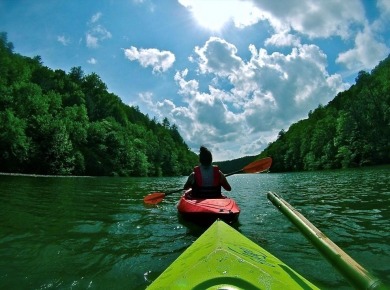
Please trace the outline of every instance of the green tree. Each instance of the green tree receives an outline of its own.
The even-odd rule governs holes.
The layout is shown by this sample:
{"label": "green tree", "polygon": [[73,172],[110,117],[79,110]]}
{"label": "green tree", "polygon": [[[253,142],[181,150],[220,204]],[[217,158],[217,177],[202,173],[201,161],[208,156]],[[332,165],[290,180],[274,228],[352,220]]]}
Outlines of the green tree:
{"label": "green tree", "polygon": [[62,70],[53,70],[44,66],[41,57],[29,58],[13,53],[13,45],[7,39],[7,33],[0,33],[0,169],[4,171],[13,171],[30,173],[57,174],[118,175],[122,176],[175,175],[187,173],[193,165],[196,154],[190,151],[180,135],[176,125],[171,125],[166,117],[161,124],[156,119],[150,120],[148,116],[141,113],[138,107],[126,106],[117,95],[107,92],[107,87],[96,73],[85,75],[80,67],[73,67],[68,74]]}
{"label": "green tree", "polygon": [[27,126],[26,121],[18,118],[14,114],[9,108],[4,111],[0,112],[0,170],[4,172],[17,172],[23,170],[22,164],[28,160],[29,154],[30,141],[26,134],[26,130]]}
{"label": "green tree", "polygon": [[63,124],[57,123],[53,128],[54,130],[48,141],[48,145],[44,160],[48,167],[48,173],[56,175],[68,175],[72,174],[75,168],[75,156],[72,143],[67,132],[65,127]]}

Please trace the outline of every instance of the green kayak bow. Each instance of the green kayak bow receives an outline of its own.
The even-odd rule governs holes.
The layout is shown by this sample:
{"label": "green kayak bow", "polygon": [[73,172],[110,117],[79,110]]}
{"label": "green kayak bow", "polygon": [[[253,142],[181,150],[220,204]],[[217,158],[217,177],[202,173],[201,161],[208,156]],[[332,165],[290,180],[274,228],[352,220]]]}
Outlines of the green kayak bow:
{"label": "green kayak bow", "polygon": [[280,260],[250,240],[222,221],[217,220],[158,277],[147,289],[318,289],[317,287]]}

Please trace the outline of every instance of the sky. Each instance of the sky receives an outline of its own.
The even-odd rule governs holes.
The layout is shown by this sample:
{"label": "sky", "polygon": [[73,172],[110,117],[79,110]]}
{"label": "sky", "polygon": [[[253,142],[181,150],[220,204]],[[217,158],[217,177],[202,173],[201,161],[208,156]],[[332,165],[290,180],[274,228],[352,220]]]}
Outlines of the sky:
{"label": "sky", "polygon": [[212,151],[215,161],[229,160],[250,155],[257,155],[277,138],[278,133],[298,121],[307,118],[309,112],[331,101],[337,94],[353,85],[359,71],[369,72],[390,54],[390,0],[205,0],[0,0],[0,31],[7,33],[9,42],[14,43],[14,52],[31,57],[40,56],[44,65],[54,70],[59,69],[69,72],[72,67],[81,67],[86,75],[96,73],[107,86],[108,90],[120,97],[125,104],[138,107],[141,112],[161,122],[166,116],[172,125],[176,124],[183,139],[194,152],[198,152],[200,145],[205,145]]}

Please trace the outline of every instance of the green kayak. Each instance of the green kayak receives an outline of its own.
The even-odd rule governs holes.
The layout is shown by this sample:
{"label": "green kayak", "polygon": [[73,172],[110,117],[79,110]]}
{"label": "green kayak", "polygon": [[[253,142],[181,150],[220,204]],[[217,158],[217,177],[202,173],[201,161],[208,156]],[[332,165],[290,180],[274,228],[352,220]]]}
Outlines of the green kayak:
{"label": "green kayak", "polygon": [[149,289],[318,289],[318,288],[280,260],[250,240],[222,221],[218,220],[209,228],[187,249],[147,288]]}

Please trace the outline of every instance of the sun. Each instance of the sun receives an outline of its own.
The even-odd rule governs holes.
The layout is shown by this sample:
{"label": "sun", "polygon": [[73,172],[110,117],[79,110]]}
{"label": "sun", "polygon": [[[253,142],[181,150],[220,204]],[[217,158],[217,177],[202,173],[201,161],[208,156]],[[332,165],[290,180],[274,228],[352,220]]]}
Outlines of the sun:
{"label": "sun", "polygon": [[225,24],[233,18],[235,11],[237,7],[236,1],[229,0],[225,1],[217,0],[197,0],[195,1],[181,1],[183,5],[190,9],[195,19],[199,25],[213,31],[218,31],[222,29]]}

